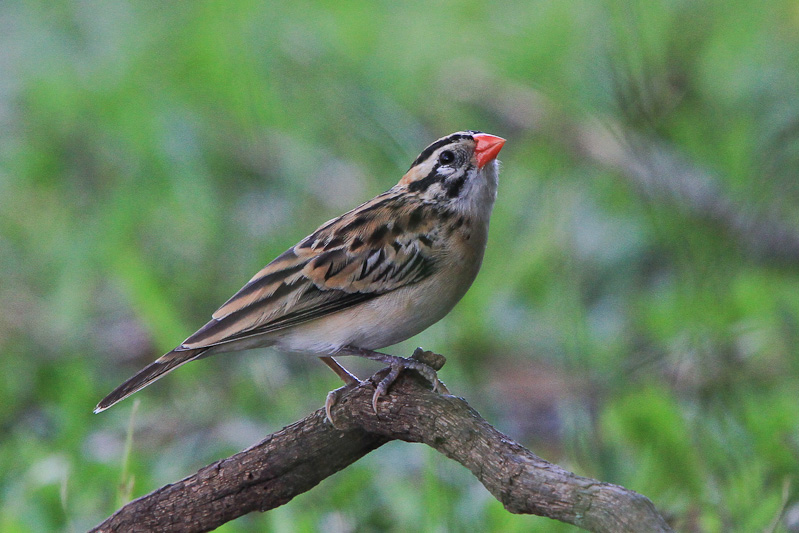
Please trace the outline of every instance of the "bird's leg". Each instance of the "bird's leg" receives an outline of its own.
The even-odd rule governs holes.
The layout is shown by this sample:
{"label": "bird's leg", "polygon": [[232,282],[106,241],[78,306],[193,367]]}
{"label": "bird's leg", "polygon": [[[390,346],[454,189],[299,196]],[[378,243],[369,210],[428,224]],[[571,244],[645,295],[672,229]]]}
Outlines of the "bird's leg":
{"label": "bird's leg", "polygon": [[384,363],[390,365],[390,371],[387,376],[380,381],[376,387],[372,400],[373,411],[377,414],[377,402],[381,396],[385,396],[389,388],[403,370],[410,369],[415,370],[420,373],[423,377],[432,383],[434,392],[439,390],[439,383],[436,371],[428,365],[416,360],[382,353],[370,350],[348,346],[344,346],[337,353],[341,355],[356,355]]}
{"label": "bird's leg", "polygon": [[318,358],[332,370],[345,382],[345,386],[329,392],[326,398],[325,405],[325,410],[327,418],[334,427],[336,427],[331,415],[331,408],[337,403],[338,398],[342,391],[349,387],[359,385],[361,381],[331,357],[327,356]]}
{"label": "bird's leg", "polygon": [[337,362],[333,357],[327,356],[319,357],[319,359],[335,372],[337,376],[339,376],[346,385],[353,385],[360,384],[360,380]]}

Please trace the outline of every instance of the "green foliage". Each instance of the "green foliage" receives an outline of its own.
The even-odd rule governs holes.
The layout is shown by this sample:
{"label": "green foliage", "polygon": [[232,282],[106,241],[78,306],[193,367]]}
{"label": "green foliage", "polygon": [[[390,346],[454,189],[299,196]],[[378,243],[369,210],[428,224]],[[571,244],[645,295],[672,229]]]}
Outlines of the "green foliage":
{"label": "green foliage", "polygon": [[[264,350],[204,360],[186,367],[142,392],[136,417],[130,400],[97,417],[90,410],[115,385],[187,336],[260,267],[324,221],[392,186],[424,144],[455,130],[473,128],[505,136],[500,190],[482,273],[461,304],[443,322],[391,351],[403,355],[420,345],[449,356],[441,378],[501,429],[548,459],[586,475],[628,486],[647,495],[681,529],[695,531],[786,530],[782,511],[796,508],[799,455],[799,271],[794,261],[777,261],[743,222],[736,227],[718,214],[728,208],[742,218],[799,231],[799,97],[799,10],[789,0],[702,2],[372,2],[4,2],[0,76],[0,319],[0,531],[84,531],[114,511],[122,499],[139,496],[249,445],[320,406],[337,379],[314,361]],[[228,523],[221,531],[572,531],[546,518],[509,515],[466,470],[424,447],[392,442],[280,509]],[[675,174],[657,175],[648,191],[606,149],[592,158],[583,143],[595,124],[610,125],[622,141],[649,143],[677,159],[711,181],[700,200],[673,193]],[[376,370],[370,363],[351,361],[361,376]]]}

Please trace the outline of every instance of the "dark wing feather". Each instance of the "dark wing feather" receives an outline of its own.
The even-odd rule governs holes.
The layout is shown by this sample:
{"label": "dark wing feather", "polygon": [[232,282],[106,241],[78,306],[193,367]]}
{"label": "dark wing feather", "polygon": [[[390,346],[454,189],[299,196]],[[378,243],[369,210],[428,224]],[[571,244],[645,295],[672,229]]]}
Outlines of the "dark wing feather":
{"label": "dark wing feather", "polygon": [[422,280],[434,272],[436,263],[432,256],[432,223],[418,205],[412,205],[390,191],[336,219],[328,222],[311,235],[270,263],[212,315],[213,319],[185,341],[177,350],[200,349],[271,332],[322,317],[362,303],[382,294]]}
{"label": "dark wing feather", "polygon": [[195,350],[171,351],[141,370],[116,388],[98,403],[93,413],[101,412],[145,387],[180,366],[202,356],[203,349]]}

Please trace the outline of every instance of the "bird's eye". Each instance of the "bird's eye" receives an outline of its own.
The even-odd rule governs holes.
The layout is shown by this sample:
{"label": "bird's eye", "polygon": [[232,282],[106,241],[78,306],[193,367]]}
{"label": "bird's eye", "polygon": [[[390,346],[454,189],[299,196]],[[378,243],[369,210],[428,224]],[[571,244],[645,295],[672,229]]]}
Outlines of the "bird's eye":
{"label": "bird's eye", "polygon": [[443,165],[447,165],[452,163],[455,159],[455,155],[452,151],[446,150],[441,153],[439,157],[439,163]]}

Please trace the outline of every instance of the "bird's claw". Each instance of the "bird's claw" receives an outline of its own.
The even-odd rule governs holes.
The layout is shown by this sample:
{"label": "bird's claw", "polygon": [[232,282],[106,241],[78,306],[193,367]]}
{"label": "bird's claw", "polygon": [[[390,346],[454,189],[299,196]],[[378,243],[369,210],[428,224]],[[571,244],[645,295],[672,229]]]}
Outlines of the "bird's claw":
{"label": "bird's claw", "polygon": [[446,386],[442,381],[438,380],[437,379],[435,385],[434,383],[433,391],[443,395],[450,395],[450,392]]}
{"label": "bird's claw", "polygon": [[390,371],[376,386],[372,399],[372,405],[374,413],[377,414],[377,406],[379,398],[386,395],[391,384],[396,380],[403,368],[400,364],[391,364]]}
{"label": "bird's claw", "polygon": [[376,385],[372,400],[373,411],[377,415],[377,408],[380,397],[386,396],[389,388],[399,376],[402,371],[408,369],[416,370],[418,372],[433,385],[433,392],[445,391],[448,395],[449,392],[444,384],[438,380],[436,371],[425,363],[412,359],[398,358],[390,363],[390,372]]}
{"label": "bird's claw", "polygon": [[360,385],[360,381],[356,383],[352,383],[331,391],[327,395],[324,406],[327,419],[335,429],[339,429],[333,420],[331,412],[333,406],[337,403],[340,396],[344,391]]}

